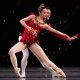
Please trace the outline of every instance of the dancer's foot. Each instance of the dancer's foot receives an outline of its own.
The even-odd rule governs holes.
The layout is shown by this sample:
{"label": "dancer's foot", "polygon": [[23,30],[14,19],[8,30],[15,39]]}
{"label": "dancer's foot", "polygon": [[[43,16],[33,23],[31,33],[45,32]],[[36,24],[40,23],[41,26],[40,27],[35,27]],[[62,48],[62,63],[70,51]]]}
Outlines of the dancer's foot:
{"label": "dancer's foot", "polygon": [[22,73],[21,77],[24,78],[26,77],[25,73]]}
{"label": "dancer's foot", "polygon": [[52,78],[56,78],[55,77],[59,78],[63,75],[61,75],[57,73],[53,73],[52,76]]}
{"label": "dancer's foot", "polygon": [[60,77],[62,77],[66,78],[66,76],[64,72],[60,69],[56,72],[58,73]]}
{"label": "dancer's foot", "polygon": [[21,77],[20,72],[20,68],[15,68],[15,71],[18,77]]}

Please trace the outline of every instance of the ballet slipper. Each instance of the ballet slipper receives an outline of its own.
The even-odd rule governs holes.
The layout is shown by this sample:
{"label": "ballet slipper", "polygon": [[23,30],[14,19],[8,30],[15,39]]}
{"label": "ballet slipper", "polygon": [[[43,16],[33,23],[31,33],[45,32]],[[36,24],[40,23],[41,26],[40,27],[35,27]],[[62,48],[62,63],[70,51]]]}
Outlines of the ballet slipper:
{"label": "ballet slipper", "polygon": [[15,71],[18,77],[21,77],[20,72],[20,68],[15,68]]}
{"label": "ballet slipper", "polygon": [[62,78],[66,78],[65,72],[64,74],[63,71],[59,71],[61,72],[58,72],[58,76]]}
{"label": "ballet slipper", "polygon": [[27,75],[23,74],[22,73],[21,78],[25,78],[26,76]]}
{"label": "ballet slipper", "polygon": [[60,69],[59,69],[56,71],[59,77],[67,78],[66,77],[66,76],[64,72]]}

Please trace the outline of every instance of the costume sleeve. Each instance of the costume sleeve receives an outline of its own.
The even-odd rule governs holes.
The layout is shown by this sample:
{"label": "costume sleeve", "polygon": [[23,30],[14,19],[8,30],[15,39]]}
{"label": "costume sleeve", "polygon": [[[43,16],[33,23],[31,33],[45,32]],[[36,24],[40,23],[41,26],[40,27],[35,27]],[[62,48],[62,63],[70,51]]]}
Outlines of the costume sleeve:
{"label": "costume sleeve", "polygon": [[[61,34],[57,33],[53,33],[51,34],[63,40],[68,40],[69,36],[66,34]],[[80,35],[80,34],[76,34],[71,37],[79,37]],[[50,26],[51,26],[51,24],[47,24]]]}

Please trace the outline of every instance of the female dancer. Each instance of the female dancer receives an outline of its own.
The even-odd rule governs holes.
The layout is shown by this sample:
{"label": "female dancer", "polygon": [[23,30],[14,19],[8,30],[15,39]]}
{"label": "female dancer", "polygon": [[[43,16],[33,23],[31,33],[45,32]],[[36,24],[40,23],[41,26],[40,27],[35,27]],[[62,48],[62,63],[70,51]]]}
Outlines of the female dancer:
{"label": "female dancer", "polygon": [[65,73],[51,61],[49,59],[46,55],[42,48],[37,44],[39,44],[39,40],[38,37],[40,32],[44,29],[48,30],[49,31],[55,35],[56,36],[62,39],[67,41],[71,41],[78,37],[78,36],[69,37],[68,35],[61,32],[57,30],[56,30],[46,23],[45,21],[49,19],[51,15],[51,11],[50,8],[46,7],[42,4],[38,9],[39,13],[39,16],[33,15],[31,15],[20,20],[20,22],[24,27],[24,31],[21,39],[20,42],[16,43],[9,51],[9,55],[13,66],[16,73],[19,77],[21,77],[20,72],[20,68],[18,68],[17,59],[15,54],[18,52],[19,52],[26,48],[26,47],[30,49],[34,55],[35,55],[42,65],[42,66],[48,70],[53,74],[53,73],[57,73],[64,77],[66,77]]}

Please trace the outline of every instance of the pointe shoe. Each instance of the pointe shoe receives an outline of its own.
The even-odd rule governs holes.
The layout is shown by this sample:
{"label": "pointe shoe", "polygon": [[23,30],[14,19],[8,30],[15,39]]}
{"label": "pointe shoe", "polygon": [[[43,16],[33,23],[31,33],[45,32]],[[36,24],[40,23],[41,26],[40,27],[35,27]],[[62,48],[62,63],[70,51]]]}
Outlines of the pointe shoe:
{"label": "pointe shoe", "polygon": [[20,68],[15,68],[15,71],[18,77],[21,77],[20,72]]}
{"label": "pointe shoe", "polygon": [[66,75],[64,73],[58,72],[59,77],[64,78],[66,78]]}
{"label": "pointe shoe", "polygon": [[27,76],[24,74],[22,74],[21,77],[24,78]]}
{"label": "pointe shoe", "polygon": [[59,69],[57,72],[57,74],[61,77],[66,78],[66,76],[64,72],[62,71],[64,70]]}
{"label": "pointe shoe", "polygon": [[57,73],[53,74],[52,73],[52,78],[59,78],[63,75],[61,75]]}

